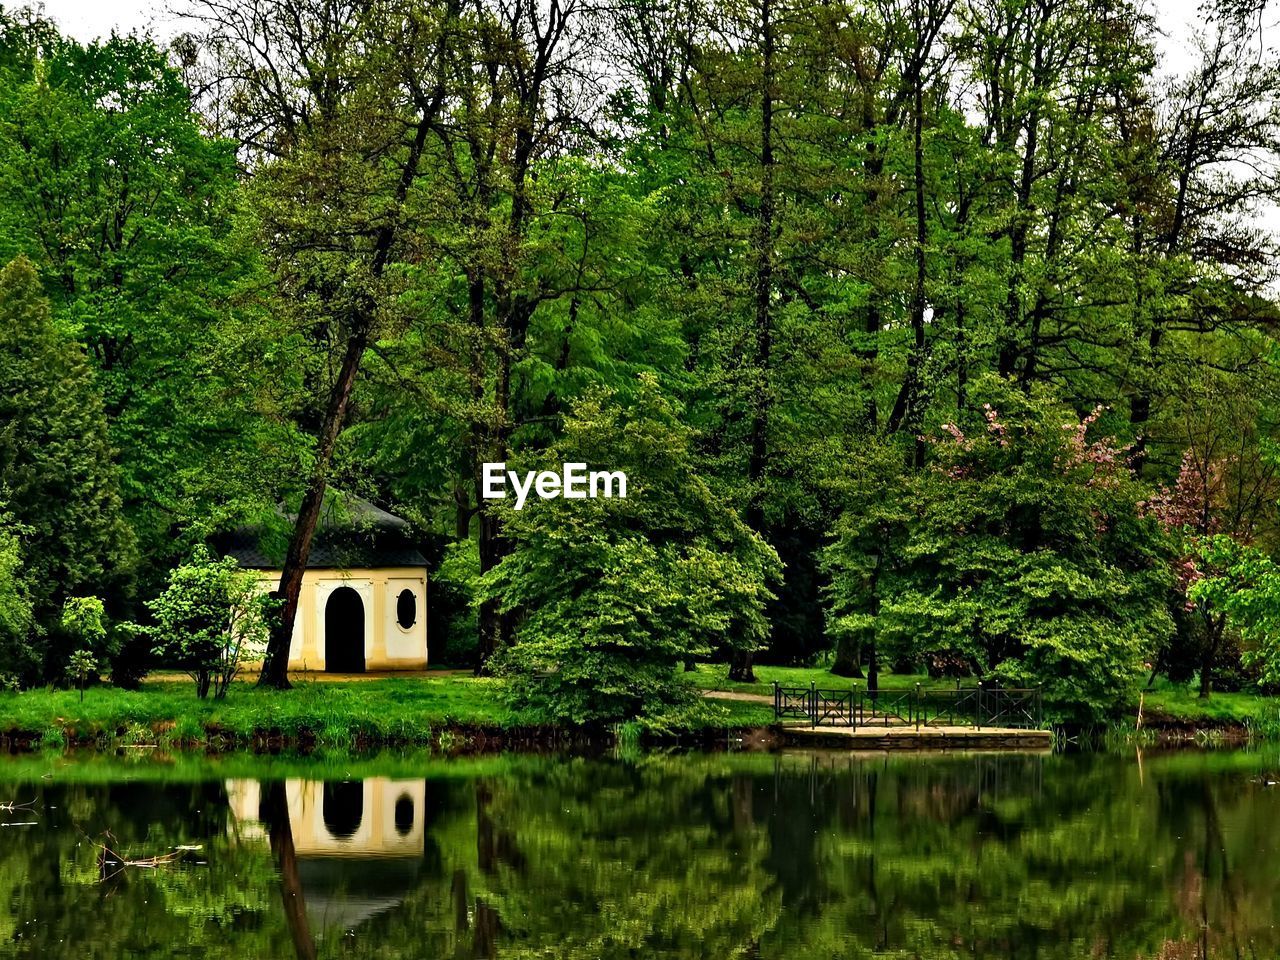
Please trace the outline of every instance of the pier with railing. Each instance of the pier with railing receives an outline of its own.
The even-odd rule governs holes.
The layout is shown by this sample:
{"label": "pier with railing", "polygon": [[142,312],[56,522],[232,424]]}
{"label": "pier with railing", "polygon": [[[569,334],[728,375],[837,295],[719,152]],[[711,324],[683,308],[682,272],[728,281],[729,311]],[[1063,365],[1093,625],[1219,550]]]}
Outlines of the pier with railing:
{"label": "pier with railing", "polygon": [[1014,688],[981,682],[949,688],[934,688],[916,684],[910,687],[871,689],[854,685],[844,689],[773,684],[774,718],[788,740],[877,747],[994,746],[1051,746],[1053,734],[1045,727],[1042,688]]}

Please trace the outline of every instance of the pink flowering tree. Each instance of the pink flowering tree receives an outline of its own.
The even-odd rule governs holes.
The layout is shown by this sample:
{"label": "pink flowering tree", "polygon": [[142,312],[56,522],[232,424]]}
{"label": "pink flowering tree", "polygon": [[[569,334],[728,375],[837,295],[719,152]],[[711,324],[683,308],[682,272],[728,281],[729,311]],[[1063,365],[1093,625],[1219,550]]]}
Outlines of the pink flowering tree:
{"label": "pink flowering tree", "polygon": [[[1202,548],[1205,538],[1220,532],[1223,494],[1223,463],[1200,454],[1194,447],[1185,450],[1177,477],[1172,484],[1164,485],[1149,499],[1139,504],[1139,510],[1159,523],[1169,536],[1172,544],[1172,566],[1179,606],[1192,623],[1185,643],[1199,670],[1199,695],[1203,698],[1210,696],[1215,665],[1220,657],[1226,636],[1226,615],[1211,595],[1196,595],[1193,588],[1205,575],[1206,558]],[[1168,671],[1173,664],[1166,662],[1163,667]]]}

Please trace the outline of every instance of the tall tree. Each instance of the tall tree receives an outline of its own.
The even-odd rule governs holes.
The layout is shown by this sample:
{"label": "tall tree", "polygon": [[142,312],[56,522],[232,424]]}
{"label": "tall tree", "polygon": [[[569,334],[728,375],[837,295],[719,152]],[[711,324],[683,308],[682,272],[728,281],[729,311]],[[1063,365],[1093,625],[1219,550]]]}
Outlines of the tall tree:
{"label": "tall tree", "polygon": [[282,604],[264,658],[260,684],[287,687],[287,657],[302,583],[334,456],[364,355],[380,326],[394,316],[398,284],[388,267],[413,255],[407,207],[424,169],[424,152],[445,104],[444,66],[458,27],[459,4],[400,3],[395,0],[240,0],[231,4],[198,0],[192,10],[214,55],[209,94],[232,107],[227,116],[228,131],[239,137],[246,161],[254,164],[259,235],[276,278],[276,307],[288,313],[313,342],[312,385],[319,402],[303,419],[312,442],[309,468],[283,563],[278,592]]}
{"label": "tall tree", "polygon": [[[118,453],[124,510],[143,550],[144,578],[153,579],[176,558],[176,539],[192,522],[219,516],[262,476],[245,477],[256,441],[272,433],[271,421],[259,417],[250,358],[231,352],[232,298],[241,286],[254,280],[254,255],[236,236],[237,175],[233,143],[206,136],[178,71],[169,64],[166,52],[144,37],[118,36],[85,45],[60,35],[45,21],[0,14],[0,168],[0,261],[24,252],[36,264],[57,321],[83,343],[103,397],[111,441]],[[261,325],[254,332],[259,348],[272,329]]]}
{"label": "tall tree", "polygon": [[[573,299],[594,284],[580,270],[567,273],[545,262],[555,251],[547,232],[558,217],[584,216],[569,190],[547,189],[540,177],[568,186],[556,173],[574,169],[566,160],[594,125],[599,104],[598,71],[591,54],[598,23],[593,6],[584,0],[512,0],[492,3],[475,0],[467,7],[470,27],[464,42],[449,51],[446,64],[452,104],[437,126],[444,194],[436,202],[453,207],[452,229],[438,235],[441,251],[465,290],[467,386],[470,415],[464,444],[467,474],[458,490],[458,530],[474,516],[481,574],[493,569],[507,552],[500,513],[480,495],[482,463],[507,461],[517,429],[535,412],[521,386],[530,356],[530,335],[540,306]],[[510,639],[511,624],[489,600],[479,609],[477,670]]]}
{"label": "tall tree", "polygon": [[[118,605],[129,586],[135,556],[133,539],[122,517],[117,468],[113,460],[101,398],[80,345],[55,326],[33,263],[21,256],[0,270],[0,497],[21,532],[26,581],[36,625],[44,630],[53,623],[66,596],[101,595]],[[58,671],[61,666],[46,649],[40,658],[45,671]]]}

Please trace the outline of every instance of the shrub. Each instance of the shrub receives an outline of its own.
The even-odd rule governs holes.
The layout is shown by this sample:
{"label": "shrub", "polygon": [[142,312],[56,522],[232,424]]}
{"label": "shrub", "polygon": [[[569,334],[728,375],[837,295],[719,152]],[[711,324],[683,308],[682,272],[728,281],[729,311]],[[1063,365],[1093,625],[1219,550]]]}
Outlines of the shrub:
{"label": "shrub", "polygon": [[98,669],[98,662],[91,650],[81,649],[75,652],[70,659],[69,668],[70,675],[75,678],[80,695],[80,702],[84,701],[84,690],[87,679]]}
{"label": "shrub", "polygon": [[32,602],[22,574],[24,567],[18,539],[18,530],[4,513],[0,513],[0,674],[12,677],[15,684],[23,681],[32,682],[38,674],[40,663],[38,654],[32,641],[35,628]]}
{"label": "shrub", "polygon": [[68,597],[64,602],[60,619],[60,626],[63,632],[72,643],[74,651],[70,657],[67,666],[68,677],[75,679],[82,694],[85,685],[114,652],[108,640],[105,607],[102,600],[94,596]]}
{"label": "shrub", "polygon": [[251,656],[260,656],[267,640],[269,600],[252,577],[241,569],[233,558],[215,559],[206,547],[197,547],[191,560],[172,571],[166,591],[148,603],[157,625],[148,629],[156,642],[155,653],[188,671],[195,679],[198,697],[204,699],[212,689],[215,699],[224,698],[243,661]]}
{"label": "shrub", "polygon": [[768,631],[763,610],[780,567],[776,554],[692,468],[691,431],[680,423],[650,377],[644,377],[634,398],[624,406],[608,391],[588,392],[566,419],[563,438],[547,452],[547,463],[579,462],[628,474],[626,498],[530,500],[521,511],[505,509],[504,532],[511,552],[481,579],[478,601],[490,600],[517,622],[515,643],[499,658],[498,669],[512,678],[515,702],[535,707],[555,721],[597,725],[635,720],[658,725],[666,715],[704,709],[699,695],[676,669],[683,661],[719,650],[754,650]]}

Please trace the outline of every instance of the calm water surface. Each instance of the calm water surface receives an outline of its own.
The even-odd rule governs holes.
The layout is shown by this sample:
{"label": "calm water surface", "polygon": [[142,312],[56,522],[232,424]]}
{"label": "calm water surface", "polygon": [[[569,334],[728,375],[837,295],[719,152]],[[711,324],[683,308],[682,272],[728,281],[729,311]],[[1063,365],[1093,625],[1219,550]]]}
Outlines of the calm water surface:
{"label": "calm water surface", "polygon": [[[1280,957],[1280,761],[1271,753],[850,758],[844,755],[688,755],[606,759],[518,756],[452,760],[397,756],[364,761],[170,758],[0,759],[0,803],[26,805],[0,810],[0,957],[47,958],[129,957],[584,958],[1195,958]],[[123,867],[102,846],[133,862]]]}

